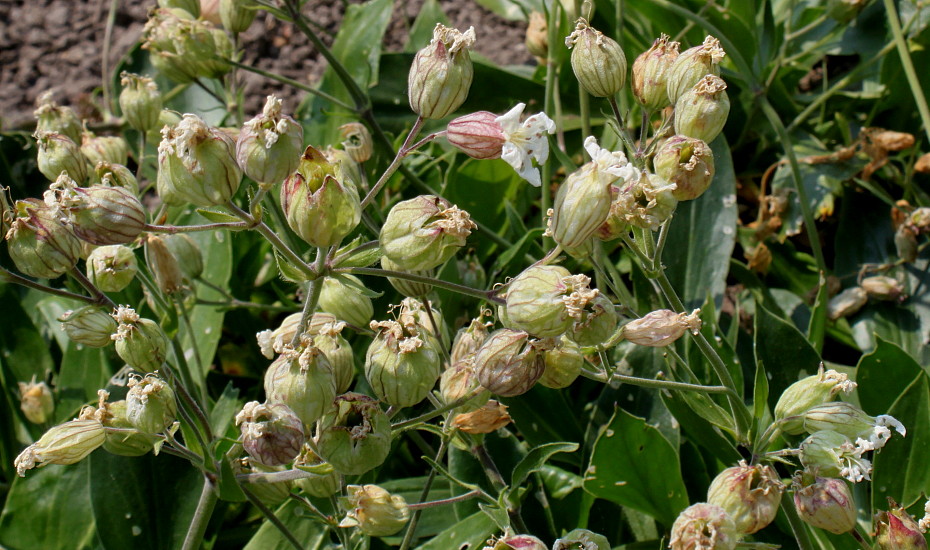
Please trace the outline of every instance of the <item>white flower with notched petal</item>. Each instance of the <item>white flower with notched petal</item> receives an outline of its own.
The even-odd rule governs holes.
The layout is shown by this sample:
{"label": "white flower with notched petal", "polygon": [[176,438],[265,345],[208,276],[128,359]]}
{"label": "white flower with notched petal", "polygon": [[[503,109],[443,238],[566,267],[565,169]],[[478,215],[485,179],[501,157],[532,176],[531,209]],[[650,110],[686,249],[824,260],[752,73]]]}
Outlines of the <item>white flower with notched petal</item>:
{"label": "white flower with notched petal", "polygon": [[502,147],[501,158],[513,167],[519,175],[535,186],[541,186],[541,178],[538,168],[533,164],[532,159],[536,160],[537,166],[545,163],[548,158],[549,148],[547,134],[553,134],[556,128],[555,123],[544,113],[538,113],[529,117],[521,123],[520,119],[526,104],[520,103],[505,114],[495,119],[500,125],[505,138],[505,142]]}

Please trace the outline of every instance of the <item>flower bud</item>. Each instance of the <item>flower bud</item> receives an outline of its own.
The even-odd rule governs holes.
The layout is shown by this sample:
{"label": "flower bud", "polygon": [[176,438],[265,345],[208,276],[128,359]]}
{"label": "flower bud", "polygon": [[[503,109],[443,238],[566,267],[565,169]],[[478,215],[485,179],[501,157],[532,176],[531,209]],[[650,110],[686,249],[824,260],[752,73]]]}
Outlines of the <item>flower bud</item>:
{"label": "flower bud", "polygon": [[216,128],[209,127],[202,119],[192,114],[185,114],[182,120],[174,126],[167,126],[161,130],[163,138],[158,148],[158,162],[157,187],[159,196],[170,204],[190,203],[202,207],[224,204],[234,195],[240,185],[241,173],[235,161],[233,142],[225,133]]}
{"label": "flower bud", "polygon": [[[319,498],[327,498],[341,490],[340,476],[334,469],[314,452],[310,444],[305,443],[294,463],[294,468],[306,471],[312,470],[313,476],[301,478],[295,481],[298,487],[311,496]],[[318,471],[325,468],[329,471],[324,473]]]}
{"label": "flower bud", "polygon": [[564,267],[551,265],[530,266],[511,281],[506,293],[506,311],[509,326],[528,332],[533,335],[542,338],[558,336],[568,330],[573,321],[563,299],[566,295],[567,287],[564,281],[570,280],[571,274]]}
{"label": "flower bud", "polygon": [[692,200],[703,194],[713,181],[715,170],[713,153],[709,146],[703,141],[682,135],[676,135],[665,141],[657,151],[653,160],[656,175],[677,186],[672,192],[673,196],[679,201]]}
{"label": "flower bud", "polygon": [[337,472],[344,475],[360,475],[382,464],[390,452],[391,440],[391,428],[390,421],[374,399],[364,395],[353,393],[348,393],[335,398],[335,411],[329,413],[323,418],[317,443],[321,456],[334,467]]}
{"label": "flower bud", "polygon": [[619,187],[612,203],[606,224],[599,229],[599,237],[610,239],[615,238],[630,225],[656,231],[662,223],[671,217],[677,206],[678,201],[673,194],[677,186],[656,175],[641,171],[638,179]]}
{"label": "flower bud", "polygon": [[588,93],[596,97],[612,97],[621,90],[625,81],[627,66],[626,58],[619,44],[599,31],[589,26],[586,20],[582,18],[577,20],[575,29],[565,40],[566,47],[573,50],[571,56],[571,63],[574,74],[581,85]]}
{"label": "flower bud", "polygon": [[54,181],[64,172],[72,179],[80,184],[86,181],[88,176],[87,160],[81,152],[80,147],[68,137],[62,134],[48,132],[42,133],[37,132],[35,136],[37,143],[37,163],[39,171],[49,180]]}
{"label": "flower bud", "polygon": [[[431,285],[393,277],[388,277],[388,281],[397,291],[405,296],[414,297],[422,297],[429,293],[433,286]],[[384,255],[381,260],[381,267],[386,270],[425,276],[433,276],[432,270],[416,271],[409,271],[399,268],[401,267]]]}
{"label": "flower bud", "polygon": [[106,437],[103,447],[107,452],[120,456],[135,457],[144,455],[156,449],[156,453],[163,438],[156,435],[142,432],[136,429],[127,417],[127,400],[122,400],[111,403],[105,403],[109,394],[103,390],[98,390],[98,394],[102,392],[100,408],[95,411],[92,407],[85,407],[81,414],[81,418],[96,417],[107,428]]}
{"label": "flower bud", "polygon": [[69,339],[75,342],[92,347],[105,347],[112,342],[111,336],[117,329],[117,324],[111,316],[95,306],[86,306],[75,311],[67,310],[58,320],[62,323],[62,327]]}
{"label": "flower bud", "polygon": [[475,354],[475,370],[480,384],[494,394],[504,397],[510,397],[523,394],[530,390],[546,369],[542,353],[545,347],[541,341],[531,340],[527,332],[509,329],[501,329],[492,333]]}
{"label": "flower bud", "polygon": [[489,541],[494,546],[486,546],[484,550],[547,550],[547,546],[538,538],[530,535],[505,535],[498,539]]}
{"label": "flower bud", "polygon": [[292,117],[282,114],[282,101],[272,95],[268,97],[262,113],[244,124],[236,143],[236,160],[245,174],[256,182],[269,186],[283,181],[295,171],[299,165],[303,148],[303,129]]}
{"label": "flower bud", "polygon": [[707,75],[692,88],[681,95],[675,104],[675,133],[701,140],[707,143],[712,142],[722,130],[726,122],[730,107],[730,102],[726,91],[726,84],[719,76]]}
{"label": "flower bud", "polygon": [[344,177],[344,171],[326,159],[322,152],[308,145],[300,160],[297,170],[286,179],[281,189],[281,201],[289,226],[302,238],[311,245],[319,247],[336,245],[357,226],[361,218],[360,201],[356,187]]}
{"label": "flower bud", "polygon": [[495,400],[488,400],[484,405],[473,411],[455,415],[451,422],[451,426],[463,432],[471,434],[484,434],[491,433],[509,424],[513,420],[507,412],[508,407]]}
{"label": "flower bud", "polygon": [[373,306],[370,298],[362,294],[359,288],[364,288],[364,283],[354,275],[341,274],[337,276],[331,276],[324,279],[319,299],[319,306],[323,311],[333,314],[336,318],[356,327],[366,327],[371,320],[373,315]]}
{"label": "flower bud", "polygon": [[177,414],[177,404],[173,390],[164,381],[154,374],[147,374],[143,377],[139,376],[131,376],[127,384],[129,388],[126,399],[126,416],[132,426],[141,432],[150,434],[161,433],[174,422]]}
{"label": "flower bud", "polygon": [[785,488],[778,475],[771,466],[758,465],[748,466],[744,460],[738,466],[727,468],[716,477],[709,487],[707,501],[724,509],[733,520],[737,531],[742,534],[749,534],[757,532],[773,521],[778,510],[782,493]]}
{"label": "flower bud", "polygon": [[91,166],[95,166],[100,162],[120,164],[125,165],[128,158],[128,145],[122,137],[116,136],[97,136],[88,130],[86,128],[82,134],[80,145],[80,151],[89,162]]}
{"label": "flower bud", "polygon": [[123,88],[119,96],[119,104],[125,118],[131,127],[143,133],[158,127],[159,117],[163,104],[161,95],[155,82],[151,78],[123,71],[120,76]]}
{"label": "flower bud", "polygon": [[417,52],[408,76],[408,94],[410,106],[414,113],[426,119],[439,119],[447,116],[459,108],[467,97],[473,76],[473,67],[468,50],[476,41],[474,29],[470,28],[464,33],[437,23],[430,44]]}
{"label": "flower bud", "polygon": [[406,501],[399,495],[392,495],[382,488],[375,485],[350,485],[346,488],[348,497],[343,498],[341,504],[346,510],[346,515],[339,524],[339,527],[356,527],[365,535],[372,537],[382,537],[397,533],[409,521],[409,511]]}
{"label": "flower bud", "polygon": [[724,509],[719,506],[708,503],[698,503],[690,506],[680,513],[673,524],[669,546],[670,550],[733,550],[737,546],[739,534],[733,521]]}
{"label": "flower bud", "polygon": [[539,378],[539,383],[548,388],[559,389],[569,387],[579,375],[584,364],[584,358],[578,345],[570,340],[563,337],[555,348],[545,351],[543,355],[545,365],[543,375]]}
{"label": "flower bud", "polygon": [[116,332],[110,337],[116,341],[115,348],[120,358],[130,366],[144,373],[150,373],[160,368],[166,360],[168,345],[168,340],[161,328],[156,322],[149,319],[142,318],[131,308],[121,305],[112,315],[118,324]]}
{"label": "flower bud", "polygon": [[837,432],[829,430],[815,432],[799,445],[799,460],[807,471],[815,475],[831,477],[844,477],[853,482],[857,482],[870,479],[871,469],[871,462],[861,457],[866,449],[855,445],[845,436]]}
{"label": "flower bud", "polygon": [[79,118],[71,108],[58,105],[53,99],[53,92],[49,90],[39,95],[37,99],[37,107],[33,114],[37,118],[36,134],[55,133],[66,136],[75,143],[80,141],[83,127]]}
{"label": "flower bud", "polygon": [[679,313],[669,310],[659,310],[651,312],[639,319],[634,320],[625,325],[622,330],[623,338],[635,344],[653,347],[663,347],[671,344],[680,338],[687,331],[697,334],[701,330],[702,322],[699,316],[701,309],[695,309],[691,314]]}
{"label": "flower bud", "polygon": [[139,190],[138,182],[134,174],[125,166],[121,164],[101,162],[95,166],[95,173],[101,185],[115,187],[121,187],[135,193]]}
{"label": "flower bud", "polygon": [[501,124],[497,121],[498,115],[485,111],[479,111],[454,119],[447,125],[446,136],[448,142],[469,156],[478,159],[491,159],[500,158],[504,144],[506,140]]}
{"label": "flower bud", "polygon": [[889,498],[890,511],[880,511],[874,516],[875,530],[875,542],[880,550],[924,550],[928,548],[926,540],[914,518],[901,506],[896,503],[893,499]]}
{"label": "flower bud", "polygon": [[595,232],[606,220],[610,211],[612,199],[611,186],[619,181],[637,181],[639,173],[627,160],[623,152],[612,152],[599,147],[595,138],[587,137],[584,145],[592,160],[570,175],[560,187],[555,198],[550,229],[553,239],[569,252],[580,247],[593,236]]}
{"label": "flower bud", "polygon": [[900,225],[894,234],[894,240],[897,254],[904,262],[913,263],[916,261],[918,254],[917,232],[912,228],[906,225]]}
{"label": "flower bud", "polygon": [[672,63],[666,75],[666,89],[670,104],[675,105],[680,97],[693,87],[703,78],[707,75],[719,76],[720,72],[719,63],[726,54],[720,44],[719,40],[711,36],[707,36],[702,45],[693,47],[681,53]]}
{"label": "flower bud", "polygon": [[312,345],[312,336],[304,335],[297,349],[286,349],[269,367],[264,376],[264,388],[268,402],[280,402],[286,404],[306,426],[310,426],[332,408],[336,392],[336,384],[332,367],[323,352]]}
{"label": "flower bud", "polygon": [[175,9],[156,9],[151,13],[143,31],[144,41],[142,47],[150,52],[150,61],[159,72],[168,78],[180,83],[192,82],[199,77],[219,78],[229,72],[231,65],[215,58],[232,58],[233,46],[226,33],[204,20],[194,19],[191,13]]}
{"label": "flower bud", "polygon": [[257,10],[258,6],[254,0],[219,0],[218,10],[220,19],[224,28],[230,32],[235,34],[244,32],[250,27],[258,12]]}
{"label": "flower bud", "polygon": [[611,550],[612,547],[606,537],[597,533],[592,532],[586,529],[574,529],[561,538],[557,539],[554,544],[552,550]]}
{"label": "flower bud", "polygon": [[353,351],[348,341],[340,334],[345,326],[344,322],[325,324],[313,338],[313,345],[325,355],[333,370],[337,394],[341,394],[348,390],[355,376],[355,367]]}
{"label": "flower bud", "polygon": [[454,363],[441,374],[440,381],[440,394],[443,402],[449,404],[473,394],[476,395],[455,409],[466,412],[479,408],[490,399],[490,392],[482,388],[478,380],[475,370],[474,353]]}
{"label": "flower bud", "polygon": [[669,70],[679,55],[679,43],[675,41],[669,41],[669,36],[663,33],[646,52],[639,55],[634,62],[632,68],[631,87],[635,98],[649,110],[659,110],[671,105],[667,91],[667,78]]}
{"label": "flower bud", "polygon": [[153,274],[158,287],[163,293],[172,294],[179,292],[185,288],[183,273],[177,259],[171,253],[163,237],[153,234],[148,234],[145,238],[144,248],[146,263]]}
{"label": "flower bud", "polygon": [[803,420],[799,418],[786,420],[801,415],[812,407],[831,401],[838,393],[843,392],[849,394],[855,389],[856,383],[849,380],[847,375],[833,370],[824,371],[822,363],[816,375],[809,376],[788,386],[779,398],[774,409],[774,417],[776,421],[781,421],[780,426],[782,431],[791,435],[797,435],[803,433]]}
{"label": "flower bud", "polygon": [[182,233],[170,235],[165,235],[161,238],[171,254],[177,262],[185,279],[185,283],[189,285],[192,281],[200,276],[203,271],[203,257],[198,244],[189,235]]}
{"label": "flower bud", "polygon": [[548,54],[548,24],[545,15],[538,11],[532,11],[530,14],[524,43],[530,54],[537,58],[540,64],[544,64]]}
{"label": "flower bud", "polygon": [[25,477],[26,470],[51,464],[68,465],[78,462],[103,444],[106,438],[104,426],[97,420],[73,420],[56,426],[47,431],[39,440],[26,448],[14,461],[14,465],[20,477]]}
{"label": "flower bud", "polygon": [[147,222],[144,208],[134,193],[122,187],[95,185],[85,188],[61,185],[62,177],[52,187],[58,186],[57,195],[57,204],[67,219],[76,237],[95,245],[112,245],[132,242],[142,232]]}
{"label": "flower bud", "polygon": [[380,232],[379,240],[384,255],[402,268],[409,271],[424,271],[439,266],[451,257],[466,241],[472,230],[477,227],[466,211],[461,210],[444,199],[430,195],[422,195],[412,199],[399,202],[392,207]]}
{"label": "flower bud", "polygon": [[357,122],[351,122],[343,125],[339,127],[340,135],[343,140],[342,144],[345,151],[355,163],[363,163],[371,158],[373,149],[373,145],[371,135],[366,127],[362,124]]}
{"label": "flower bud", "polygon": [[871,297],[879,300],[890,301],[898,301],[905,297],[903,285],[894,278],[886,276],[873,276],[865,278],[861,281],[859,286]]}
{"label": "flower bud", "polygon": [[240,426],[242,447],[254,461],[267,466],[275,466],[285,464],[293,460],[300,452],[305,440],[305,435],[301,421],[286,404],[279,402],[258,403],[257,401],[251,401],[235,416],[236,425]]}
{"label": "flower bud", "polygon": [[856,524],[856,511],[853,496],[848,486],[843,480],[834,478],[816,477],[813,483],[809,483],[804,486],[796,479],[794,489],[794,503],[800,518],[807,523],[815,527],[823,529],[835,534],[842,534],[852,530]]}
{"label": "flower bud", "polygon": [[35,424],[43,424],[49,420],[54,410],[54,401],[53,396],[49,387],[44,381],[40,382],[35,382],[34,376],[32,381],[28,383],[22,382],[18,382],[18,386],[20,395],[20,409],[28,420]]}
{"label": "flower bud", "polygon": [[570,329],[566,334],[573,341],[580,346],[593,346],[603,343],[615,332],[618,322],[618,317],[614,306],[607,297],[599,293],[593,300],[589,301],[581,311],[580,316],[576,317]]}
{"label": "flower bud", "polygon": [[482,311],[477,318],[473,319],[468,326],[459,330],[453,342],[450,354],[450,360],[453,364],[476,352],[488,337],[489,333],[488,328],[493,324],[484,321],[485,315],[491,315],[489,310],[487,312]]}
{"label": "flower bud", "polygon": [[827,305],[827,315],[829,319],[835,321],[843,317],[847,317],[856,314],[868,301],[868,293],[860,286],[848,288],[839,294],[830,299]]}
{"label": "flower bud", "polygon": [[434,339],[421,334],[415,327],[406,327],[395,321],[371,322],[371,328],[377,332],[366,354],[365,371],[366,377],[377,397],[391,405],[401,407],[413,406],[423,400],[435,385],[440,375],[440,359]]}
{"label": "flower bud", "polygon": [[81,253],[81,242],[59,220],[59,215],[55,210],[44,205],[35,198],[15,202],[16,219],[11,222],[11,227],[6,236],[10,256],[19,271],[29,276],[39,278],[54,279],[74,267]]}

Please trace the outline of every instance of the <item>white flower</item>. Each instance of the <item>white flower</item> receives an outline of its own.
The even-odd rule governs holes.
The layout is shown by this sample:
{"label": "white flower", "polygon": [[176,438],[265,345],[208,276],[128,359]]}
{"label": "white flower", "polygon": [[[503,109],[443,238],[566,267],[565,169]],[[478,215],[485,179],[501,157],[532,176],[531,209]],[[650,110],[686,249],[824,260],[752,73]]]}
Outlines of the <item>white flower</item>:
{"label": "white flower", "polygon": [[547,134],[553,134],[556,128],[555,123],[544,113],[538,113],[529,117],[520,124],[520,118],[525,107],[525,103],[520,103],[507,113],[494,119],[500,125],[505,138],[505,142],[502,147],[501,158],[513,167],[519,175],[535,186],[541,186],[541,178],[538,168],[531,163],[534,158],[537,164],[545,163],[548,159],[549,149]]}
{"label": "white flower", "polygon": [[[628,160],[623,152],[613,152],[609,150],[601,148],[598,144],[596,138],[592,136],[588,136],[584,142],[584,147],[591,158],[591,162],[601,178],[612,180],[621,178],[625,181],[638,181],[640,173]],[[613,176],[607,179],[606,175]]]}
{"label": "white flower", "polygon": [[[879,415],[875,420],[874,426],[869,430],[860,434],[856,441],[856,445],[860,454],[864,452],[877,450],[883,447],[891,437],[890,427],[894,428],[902,437],[906,435],[906,430],[902,423],[890,415]],[[867,440],[861,436],[868,436]]]}
{"label": "white flower", "polygon": [[925,509],[924,507],[925,514],[921,520],[919,520],[918,525],[921,532],[926,532],[930,526],[930,499],[925,504]]}

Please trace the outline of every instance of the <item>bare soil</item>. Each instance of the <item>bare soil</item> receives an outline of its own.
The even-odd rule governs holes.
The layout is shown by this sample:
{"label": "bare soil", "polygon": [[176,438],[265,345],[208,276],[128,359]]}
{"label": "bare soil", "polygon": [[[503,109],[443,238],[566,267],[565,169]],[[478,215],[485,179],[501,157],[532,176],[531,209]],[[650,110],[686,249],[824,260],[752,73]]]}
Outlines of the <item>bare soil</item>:
{"label": "bare soil", "polygon": [[[110,4],[109,0],[0,0],[0,130],[29,129],[34,123],[32,112],[38,95],[52,89],[56,101],[74,108],[82,118],[97,119],[106,25]],[[299,32],[290,25],[276,20],[269,14],[263,12],[241,37],[246,51],[244,62],[312,84],[325,70],[325,63]],[[480,36],[475,51],[500,64],[533,64],[533,59],[523,47],[514,48],[514,33],[522,37],[526,25],[502,19],[470,0],[441,0],[440,4],[455,27],[465,29],[474,25]],[[113,35],[109,41],[109,67],[113,67],[139,41],[147,13],[156,4],[155,0],[120,0],[117,10]],[[396,1],[392,22],[385,38],[386,51],[400,51],[406,41],[408,29],[418,14],[424,0]],[[304,11],[318,26],[327,30],[322,36],[330,43],[344,14],[345,6],[341,0],[310,0]],[[265,96],[272,91],[288,100],[303,93],[296,90],[286,89],[259,76],[248,74],[243,77],[247,113],[259,112]]]}

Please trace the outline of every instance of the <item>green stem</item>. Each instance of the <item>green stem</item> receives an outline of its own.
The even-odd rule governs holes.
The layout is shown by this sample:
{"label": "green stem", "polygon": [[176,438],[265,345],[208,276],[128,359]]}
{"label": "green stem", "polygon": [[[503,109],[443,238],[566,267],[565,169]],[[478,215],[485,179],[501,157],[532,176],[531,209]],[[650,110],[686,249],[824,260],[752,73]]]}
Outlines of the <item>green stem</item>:
{"label": "green stem", "polygon": [[430,420],[456,408],[462,405],[474,397],[484,389],[479,388],[467,395],[449,403],[441,406],[432,411],[416,417],[396,423],[392,427],[392,432],[396,433],[410,428]]}
{"label": "green stem", "polygon": [[[426,481],[421,492],[418,504],[414,504],[409,506],[414,512],[407,526],[401,546],[399,550],[408,550],[413,541],[413,537],[423,509],[436,504],[426,502],[437,472],[435,468],[431,468]],[[446,439],[444,438],[440,441],[440,446],[435,456],[434,462],[439,463],[443,458],[446,451]],[[457,503],[457,500],[452,501]]]}
{"label": "green stem", "polygon": [[464,501],[481,496],[481,490],[473,490],[473,491],[460,495],[444,499],[426,502],[422,502],[415,504],[411,504],[407,507],[414,510],[420,511],[424,509],[431,508]]}
{"label": "green stem", "polygon": [[708,386],[679,382],[640,378],[614,373],[611,378],[631,385],[643,387],[675,390],[714,394],[731,394],[732,390],[725,386]]}
{"label": "green stem", "polygon": [[349,111],[356,111],[355,107],[329,94],[303,83],[272,72],[267,71],[226,58],[216,56],[214,59],[227,63],[237,68],[263,76],[270,79],[290,86],[317,96],[338,106]]}
{"label": "green stem", "polygon": [[46,286],[21,276],[10,271],[3,267],[0,267],[0,282],[16,284],[50,294],[90,304],[101,305],[97,299],[64,290]]}
{"label": "green stem", "polygon": [[205,476],[203,487],[194,515],[182,545],[182,550],[194,550],[200,547],[203,542],[204,535],[216,503],[218,499],[218,495],[213,481],[209,476]]}
{"label": "green stem", "polygon": [[784,512],[798,546],[798,550],[814,550],[815,548],[811,540],[805,524],[798,515],[792,497],[788,491],[782,494],[782,504],[781,508]]}
{"label": "green stem", "polygon": [[[308,325],[319,300],[323,284],[325,277],[321,276],[308,282],[305,297],[304,306],[299,324],[290,343],[292,347],[297,346]],[[323,272],[326,254],[326,249],[322,247],[318,247],[315,263],[313,269],[319,273]]]}
{"label": "green stem", "polygon": [[335,518],[335,515],[339,514],[339,505],[335,495],[331,495],[329,498],[334,514],[332,526],[339,540],[341,545],[344,550],[350,550],[350,547],[348,534],[345,529],[338,527],[338,522]]}
{"label": "green stem", "polygon": [[254,505],[279,531],[282,535],[292,546],[298,550],[303,550],[304,546],[280,519],[275,515],[273,511],[269,508],[257,497],[245,487],[240,485],[241,489],[250,503]]}
{"label": "green stem", "polygon": [[226,206],[235,215],[244,221],[268,240],[276,250],[292,263],[295,267],[306,275],[311,281],[320,275],[296,253],[283,242],[274,231],[263,222],[256,220],[249,214],[230,201]]}
{"label": "green stem", "polygon": [[505,300],[497,296],[497,290],[487,291],[476,289],[462,285],[448,282],[435,278],[412,273],[388,270],[378,268],[358,267],[349,267],[347,268],[337,268],[332,271],[335,273],[347,273],[359,275],[371,275],[383,277],[389,277],[427,284],[494,303],[500,305],[504,304]]}
{"label": "green stem", "polygon": [[364,210],[374,199],[390,178],[397,170],[400,166],[403,160],[414,148],[410,146],[422,127],[425,121],[422,116],[418,116],[405,141],[391,163],[375,184],[361,202],[361,208]]}
{"label": "green stem", "polygon": [[[546,72],[544,106],[544,113],[553,113],[555,106],[558,75],[555,60],[555,48],[548,48],[546,59]],[[547,213],[552,205],[552,198],[550,185],[552,170],[551,164],[547,162],[542,165],[541,182],[541,213],[542,217],[541,224],[545,227]],[[548,17],[548,40],[550,44],[558,43],[558,31],[560,19],[560,13],[561,4],[553,2],[550,6]],[[555,244],[551,237],[543,237],[543,249],[551,249]],[[558,131],[561,136],[563,131],[559,127]],[[555,117],[561,122],[561,117]]]}
{"label": "green stem", "polygon": [[69,271],[70,275],[76,279],[94,298],[96,303],[107,306],[114,309],[116,308],[116,304],[93,284],[84,274],[82,271],[75,266]]}
{"label": "green stem", "polygon": [[209,405],[209,398],[207,393],[205,377],[206,377],[206,371],[196,343],[196,334],[193,327],[188,310],[182,300],[176,295],[172,296],[176,307],[180,312],[182,320],[190,338],[191,346],[198,372],[197,380],[204,382],[197,385],[200,391],[200,397],[201,405],[205,407]]}
{"label": "green stem", "polygon": [[218,229],[240,230],[251,228],[248,222],[243,221],[241,222],[230,222],[196,225],[184,226],[158,225],[146,224],[143,230],[151,232],[171,234],[207,231]]}
{"label": "green stem", "polygon": [[901,26],[893,0],[883,0],[896,47],[898,51],[907,80],[917,105],[926,135],[930,140],[930,109],[923,93],[921,84],[916,72]]}

